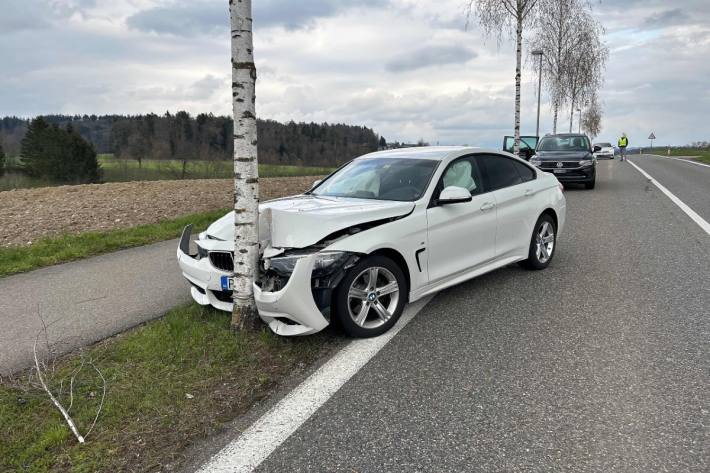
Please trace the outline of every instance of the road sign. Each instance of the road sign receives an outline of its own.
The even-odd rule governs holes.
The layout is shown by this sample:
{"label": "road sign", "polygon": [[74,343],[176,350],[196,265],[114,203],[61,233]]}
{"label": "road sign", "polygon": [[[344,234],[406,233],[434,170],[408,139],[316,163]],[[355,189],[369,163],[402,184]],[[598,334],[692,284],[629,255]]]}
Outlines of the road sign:
{"label": "road sign", "polygon": [[652,131],[648,138],[650,140],[655,140],[656,138],[655,134]]}

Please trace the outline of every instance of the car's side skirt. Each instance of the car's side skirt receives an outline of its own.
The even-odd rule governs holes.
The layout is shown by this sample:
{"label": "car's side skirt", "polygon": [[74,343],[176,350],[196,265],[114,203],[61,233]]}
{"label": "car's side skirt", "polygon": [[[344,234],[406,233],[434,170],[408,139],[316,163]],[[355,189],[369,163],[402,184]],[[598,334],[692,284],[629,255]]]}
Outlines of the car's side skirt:
{"label": "car's side skirt", "polygon": [[426,296],[463,282],[515,262],[523,260],[528,256],[514,255],[492,261],[481,266],[454,274],[444,279],[431,284],[426,285],[414,291],[410,292],[409,302],[413,302]]}

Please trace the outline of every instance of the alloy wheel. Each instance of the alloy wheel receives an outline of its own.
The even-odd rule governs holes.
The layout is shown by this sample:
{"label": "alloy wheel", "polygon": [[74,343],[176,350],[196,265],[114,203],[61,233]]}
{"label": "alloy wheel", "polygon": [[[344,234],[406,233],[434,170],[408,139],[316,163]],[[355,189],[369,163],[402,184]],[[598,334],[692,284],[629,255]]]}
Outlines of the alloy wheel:
{"label": "alloy wheel", "polygon": [[545,264],[551,257],[555,243],[555,234],[553,225],[547,221],[542,221],[536,234],[536,256],[539,262]]}
{"label": "alloy wheel", "polygon": [[399,286],[393,273],[384,267],[375,266],[365,269],[354,278],[349,288],[347,305],[350,316],[356,325],[368,329],[376,328],[387,322],[394,314],[398,305],[400,294]]}

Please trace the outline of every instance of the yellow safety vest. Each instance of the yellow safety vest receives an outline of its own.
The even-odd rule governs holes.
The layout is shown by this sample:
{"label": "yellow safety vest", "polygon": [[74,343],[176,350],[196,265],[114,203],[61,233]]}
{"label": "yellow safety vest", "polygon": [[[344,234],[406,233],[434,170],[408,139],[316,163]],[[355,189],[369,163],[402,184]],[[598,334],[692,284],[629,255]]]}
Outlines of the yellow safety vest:
{"label": "yellow safety vest", "polygon": [[627,147],[628,143],[628,138],[623,136],[619,138],[618,142],[618,146],[621,147]]}

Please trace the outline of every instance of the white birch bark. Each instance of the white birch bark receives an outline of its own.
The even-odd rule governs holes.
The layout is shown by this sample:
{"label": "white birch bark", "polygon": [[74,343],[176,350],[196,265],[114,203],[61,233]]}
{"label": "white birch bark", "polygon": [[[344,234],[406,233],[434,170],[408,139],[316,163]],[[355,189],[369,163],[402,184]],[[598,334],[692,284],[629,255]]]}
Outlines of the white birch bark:
{"label": "white birch bark", "polygon": [[521,73],[522,51],[522,42],[523,16],[520,4],[519,3],[518,8],[516,35],[516,64],[515,87],[515,106],[514,129],[514,147],[513,154],[519,156],[520,148],[520,117],[521,95]]}
{"label": "white birch bark", "polygon": [[258,173],[257,150],[257,128],[255,106],[255,92],[256,70],[253,58],[252,19],[252,0],[229,0],[231,28],[232,72],[232,91],[234,126],[234,199],[235,229],[234,274],[235,280],[233,296],[234,305],[232,321],[232,326],[237,329],[256,329],[259,325],[258,316],[254,299],[253,286],[259,255],[258,226]]}
{"label": "white birch bark", "polygon": [[556,102],[555,102],[553,106],[554,113],[553,114],[553,134],[557,134],[557,133],[558,111],[559,107]]}

